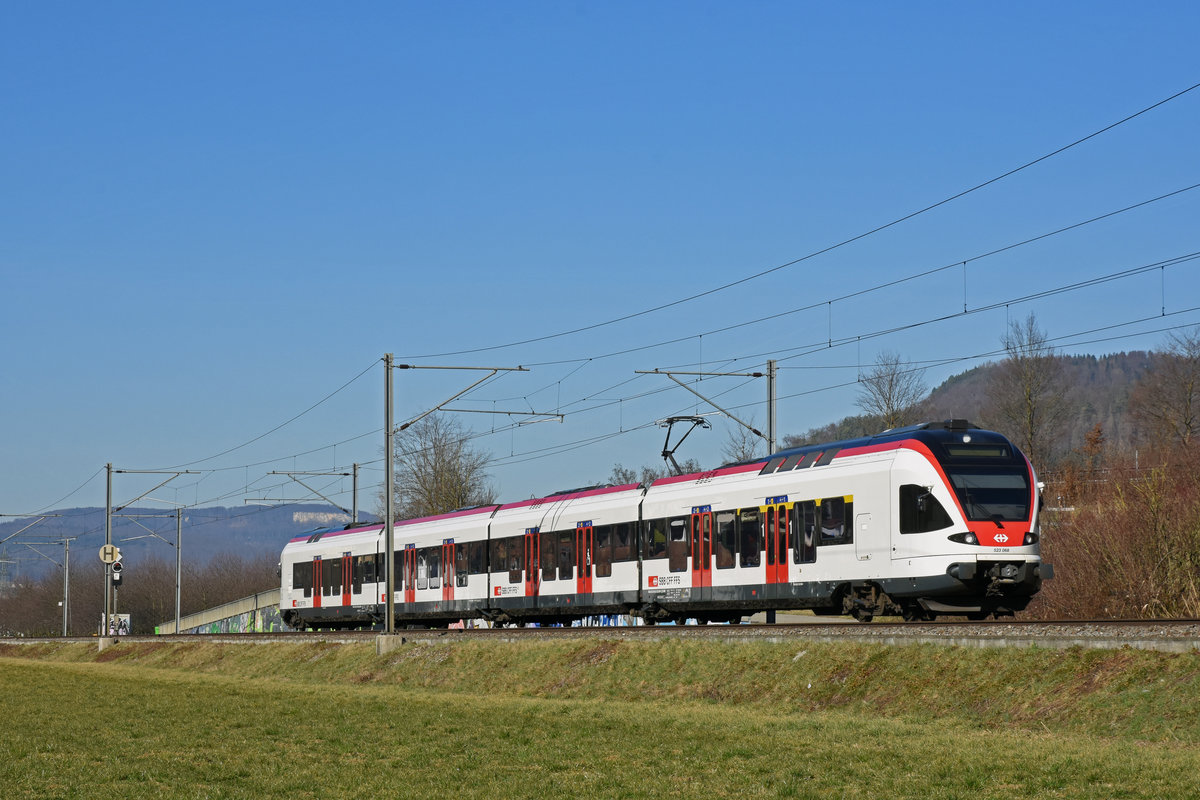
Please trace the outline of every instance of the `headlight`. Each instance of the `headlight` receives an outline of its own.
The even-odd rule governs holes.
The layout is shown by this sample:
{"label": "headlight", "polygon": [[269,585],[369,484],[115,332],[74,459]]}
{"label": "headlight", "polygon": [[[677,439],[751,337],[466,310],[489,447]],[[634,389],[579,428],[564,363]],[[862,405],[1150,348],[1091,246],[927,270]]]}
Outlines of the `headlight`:
{"label": "headlight", "polygon": [[1036,533],[1031,531],[1026,533],[1024,537],[1023,545],[1027,546],[1039,543],[1039,535]]}
{"label": "headlight", "polygon": [[978,545],[978,540],[976,536],[973,532],[967,532],[950,535],[948,539],[955,542],[970,545]]}

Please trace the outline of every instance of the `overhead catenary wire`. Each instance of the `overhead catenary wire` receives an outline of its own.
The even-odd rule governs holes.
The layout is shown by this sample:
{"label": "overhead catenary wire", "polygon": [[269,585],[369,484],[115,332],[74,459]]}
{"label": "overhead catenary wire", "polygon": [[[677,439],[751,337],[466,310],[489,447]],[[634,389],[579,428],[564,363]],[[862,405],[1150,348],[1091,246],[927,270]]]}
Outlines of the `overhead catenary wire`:
{"label": "overhead catenary wire", "polygon": [[[938,267],[926,270],[835,297],[822,299],[797,308],[663,341],[582,358],[547,362],[534,362],[529,366],[540,366],[571,363],[577,365],[556,382],[561,382],[591,362],[678,343],[707,335],[714,335],[754,325],[862,296],[990,257],[1035,242],[1171,198],[1200,187],[1197,183],[1025,239]],[[349,387],[378,365],[373,363],[339,387],[304,410],[262,434],[217,454],[163,469],[172,469],[201,464],[242,449],[269,436],[309,413]],[[377,434],[373,430],[327,445],[297,453],[228,467],[216,467],[201,472],[213,472],[264,466],[289,458],[307,455],[350,443]],[[874,338],[907,329],[912,326],[901,327],[864,334],[856,334],[856,338]],[[800,347],[801,352],[791,355],[778,355],[779,351],[773,351],[781,360],[805,355],[814,344]],[[540,389],[517,397],[529,397],[557,384],[553,381]],[[975,312],[995,308],[997,304],[975,308]],[[1175,264],[1168,261],[1157,265],[1160,270]],[[913,325],[927,324],[952,317],[942,317]],[[831,334],[825,343],[827,347],[834,344]],[[606,393],[622,383],[593,394]],[[773,352],[763,352],[756,357],[768,357]],[[576,401],[559,405],[569,409]],[[84,485],[93,480],[103,470],[99,470]],[[1010,300],[1003,303],[1021,302],[1023,300]],[[77,493],[83,485],[67,496]],[[962,313],[973,313],[970,308]]]}
{"label": "overhead catenary wire", "polygon": [[[1173,197],[1185,192],[1190,191],[1200,186],[1200,184],[1195,184],[1135,204],[1052,231],[1034,237],[963,260],[957,260],[952,264],[930,270],[885,283],[876,285],[821,302],[816,305],[845,300],[862,295],[869,292],[878,291],[908,280],[913,280],[947,269],[963,266],[968,262],[977,260],[1033,242],[1101,220],[1109,218],[1115,215],[1136,209],[1166,198]],[[611,354],[595,355],[582,358],[542,362],[531,362],[530,366],[538,366],[556,364],[575,364],[575,366],[566,376],[548,384],[540,391],[555,385],[571,375],[577,372],[589,363],[598,359],[627,354],[669,344],[674,344],[707,335],[713,335],[737,328],[762,323],[764,318],[756,318],[736,325],[701,332],[679,337],[663,342],[617,351]],[[347,388],[377,366],[377,362],[373,362],[370,366],[348,381],[336,390],[303,411],[270,430],[243,443],[208,457],[162,469],[171,469],[207,463],[223,456],[243,449],[284,428],[307,414]],[[997,177],[987,183],[994,182],[1014,172],[1036,163],[1097,135],[1150,110],[1197,88],[1200,83],[1157,103],[1108,127],[1083,138],[1070,145],[1034,161],[1018,169]],[[249,464],[239,465],[231,467],[218,467],[200,471],[206,475],[218,471],[224,471],[236,469],[242,469],[276,463],[283,458],[307,455],[337,446],[334,444],[311,449],[300,453],[273,459],[262,460]],[[797,262],[792,262],[729,284],[714,291],[728,288],[792,264]],[[93,481],[100,474],[100,470],[80,486],[54,505],[59,504],[77,493]],[[343,440],[338,444],[347,444],[370,436],[377,435],[377,429]],[[908,329],[912,326],[903,326],[895,328],[884,329],[872,334],[877,337]],[[1165,315],[1166,307],[1166,300],[1165,277],[1160,287],[1162,304],[1162,309]],[[952,198],[947,198],[942,204],[988,184],[984,183]],[[669,304],[662,306],[662,308],[702,296],[712,291]],[[927,324],[951,317],[940,317],[933,320],[929,320],[913,324]],[[787,358],[798,358],[807,354],[803,351],[784,357]],[[575,403],[585,402],[581,399],[562,404],[564,409]],[[1166,265],[1172,265],[1165,262],[1157,268],[1165,276]],[[804,309],[794,309],[775,316],[782,316],[788,313],[797,313]],[[889,224],[897,224],[913,215],[908,216]],[[758,355],[763,356],[782,351],[770,351]],[[831,334],[826,344],[830,345],[834,343]],[[525,393],[520,397],[529,397],[535,393]],[[1007,302],[1024,302],[1026,298]],[[981,306],[973,311],[977,312],[986,307]],[[883,228],[880,228],[862,235],[867,235]],[[990,308],[997,308],[999,304],[992,304]],[[592,397],[600,393],[589,393]],[[739,359],[749,358],[752,356],[744,356]],[[811,254],[804,259],[818,254]],[[636,395],[633,397],[640,397],[645,395]],[[964,309],[966,305],[964,296]],[[497,432],[502,431],[501,427]]]}
{"label": "overhead catenary wire", "polygon": [[908,221],[1005,179],[1089,141],[1191,92],[1200,87],[1200,83],[1196,83],[1121,119],[1021,165],[941,200],[849,238],[778,265],[704,291],[672,301],[596,323],[554,333],[506,343],[452,351],[405,356],[410,359],[437,358],[486,352],[551,340],[605,327],[674,307],[736,287],[831,252]]}
{"label": "overhead catenary wire", "polygon": [[1027,238],[940,266],[927,269],[837,296],[821,298],[805,305],[766,315],[759,315],[747,320],[654,342],[577,358],[530,362],[527,366],[536,367],[593,362],[655,349],[762,324],[793,315],[821,308],[831,308],[833,304],[860,297],[961,267],[966,264],[976,262],[1098,222],[1109,219],[1200,188],[1200,182]]}

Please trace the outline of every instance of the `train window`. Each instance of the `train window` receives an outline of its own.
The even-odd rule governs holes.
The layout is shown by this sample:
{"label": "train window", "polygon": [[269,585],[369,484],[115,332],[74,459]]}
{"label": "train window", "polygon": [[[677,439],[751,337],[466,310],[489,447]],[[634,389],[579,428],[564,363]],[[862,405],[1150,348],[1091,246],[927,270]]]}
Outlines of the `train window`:
{"label": "train window", "polygon": [[612,573],[612,535],[614,526],[606,525],[594,527],[594,549],[595,577],[610,577]]}
{"label": "train window", "polygon": [[341,559],[335,558],[323,560],[322,565],[323,582],[322,591],[323,595],[331,596],[341,594]]}
{"label": "train window", "polygon": [[555,581],[557,569],[557,537],[552,533],[542,533],[540,537],[540,563],[543,581]]}
{"label": "train window", "polygon": [[853,504],[842,497],[821,499],[819,506],[819,530],[817,542],[818,546],[838,545],[851,543],[853,539],[852,520]]}
{"label": "train window", "polygon": [[735,568],[736,536],[736,516],[731,510],[716,513],[716,531],[715,544],[716,568],[721,569]]}
{"label": "train window", "polygon": [[[407,582],[408,585],[413,585],[415,577],[410,570],[406,570],[404,559],[405,550],[396,550],[393,554],[393,587],[394,591],[402,591]],[[386,576],[382,576],[385,583],[386,581]]]}
{"label": "train window", "polygon": [[969,520],[1023,521],[1029,518],[1031,495],[1028,480],[1028,470],[1023,465],[1019,467],[984,469],[958,468],[947,469],[947,474]]}
{"label": "train window", "polygon": [[425,548],[428,571],[429,582],[428,587],[434,589],[441,587],[442,562],[442,549],[440,545],[435,547]]}
{"label": "train window", "polygon": [[767,540],[765,550],[768,567],[772,566],[776,563],[775,554],[775,550],[772,545],[776,536],[776,516],[777,514],[775,506],[771,506],[766,509],[766,532]]}
{"label": "train window", "polygon": [[943,505],[933,496],[928,487],[917,485],[908,484],[900,486],[900,534],[922,533],[940,530],[949,527],[953,524]]}
{"label": "train window", "polygon": [[574,537],[576,533],[572,530],[558,533],[559,551],[558,571],[560,580],[569,580],[574,577],[575,559],[574,555],[575,549]]}
{"label": "train window", "polygon": [[361,556],[355,556],[351,558],[351,584],[353,593],[361,593],[363,580],[364,564],[365,557]]}
{"label": "train window", "polygon": [[490,572],[500,572],[505,570],[507,565],[507,545],[508,539],[500,538],[491,540],[490,567]]}
{"label": "train window", "polygon": [[760,511],[756,509],[743,509],[738,516],[738,521],[740,544],[740,567],[757,567],[761,565],[761,556],[763,548],[762,523]]}
{"label": "train window", "polygon": [[816,505],[814,500],[794,504],[792,512],[793,550],[793,562],[798,564],[807,563],[815,563],[816,557]]}
{"label": "train window", "polygon": [[659,559],[667,556],[667,520],[662,518],[645,520],[645,541],[646,551],[645,558],[650,559]]}
{"label": "train window", "polygon": [[790,471],[796,467],[803,457],[803,453],[790,456],[779,468],[778,471]]}
{"label": "train window", "polygon": [[298,591],[303,590],[303,597],[311,597],[313,584],[313,579],[312,562],[307,561],[303,562],[296,562],[293,566],[293,574],[292,591]]}
{"label": "train window", "polygon": [[427,557],[425,548],[418,551],[416,558],[416,589],[427,589],[429,586],[429,575]]}
{"label": "train window", "polygon": [[787,562],[788,556],[789,542],[795,538],[792,523],[792,519],[786,507],[780,506],[778,510],[778,528],[776,540],[777,563],[784,566]]}
{"label": "train window", "polygon": [[[524,547],[524,540],[522,536],[508,537],[507,558],[508,580],[510,584],[521,583],[523,579],[524,561],[525,554]],[[502,569],[505,564],[501,564]]]}
{"label": "train window", "polygon": [[803,469],[812,466],[813,462],[820,456],[820,452],[814,451],[806,454],[801,461],[797,468],[798,469]]}
{"label": "train window", "polygon": [[955,444],[948,443],[944,446],[951,457],[974,458],[1002,458],[1006,459],[1010,457],[1009,449],[1003,445]]}
{"label": "train window", "polygon": [[613,562],[623,562],[636,560],[633,545],[634,522],[624,522],[613,526]]}
{"label": "train window", "polygon": [[487,542],[483,541],[475,541],[467,544],[468,574],[475,575],[486,573],[485,560]]}
{"label": "train window", "polygon": [[682,572],[688,570],[689,542],[688,536],[689,524],[689,517],[677,517],[669,520],[668,529],[669,540],[668,547],[669,571],[674,572]]}
{"label": "train window", "polygon": [[469,543],[463,543],[454,545],[454,557],[455,585],[461,587],[467,586],[469,578],[468,555]]}

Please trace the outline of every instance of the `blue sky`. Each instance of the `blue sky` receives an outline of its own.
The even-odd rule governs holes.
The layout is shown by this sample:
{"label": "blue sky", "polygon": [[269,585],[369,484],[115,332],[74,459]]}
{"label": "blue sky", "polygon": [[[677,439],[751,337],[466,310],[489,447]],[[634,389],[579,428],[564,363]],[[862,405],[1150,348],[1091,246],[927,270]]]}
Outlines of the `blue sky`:
{"label": "blue sky", "polygon": [[[1200,82],[1193,47],[1200,11],[1194,3],[626,3],[96,4],[48,2],[0,6],[0,277],[3,366],[0,514],[104,503],[103,469],[193,468],[153,496],[179,503],[240,505],[250,498],[300,496],[269,471],[364,469],[359,503],[369,509],[382,478],[383,353],[421,365],[530,366],[476,389],[454,408],[564,412],[564,420],[514,428],[508,416],[460,415],[496,460],[491,477],[503,501],[604,480],[614,465],[659,465],[664,432],[653,421],[674,414],[712,411],[663,377],[635,373],[656,368],[742,372],[779,360],[779,432],[801,432],[857,411],[854,377],[885,348],[925,363],[930,387],[996,351],[1008,320],[1032,313],[1065,351],[1102,353],[1159,347],[1167,327],[1200,324],[1197,262],[1187,261],[1033,301],[1020,298],[1199,252],[1200,188],[982,259],[987,253],[1200,183],[1200,88],[966,196],[819,256],[804,258],[940,202],[1086,137]],[[479,377],[477,372],[397,371],[397,422],[431,407]],[[765,382],[711,377],[698,389],[765,427]],[[677,455],[719,465],[729,423],[714,416],[714,430],[694,433]],[[553,336],[688,298],[800,259],[797,263],[691,301],[571,335]],[[139,495],[159,479],[129,474],[114,479],[117,503]],[[340,503],[350,505],[349,480],[315,481]],[[847,299],[840,298],[933,269],[934,274]]]}

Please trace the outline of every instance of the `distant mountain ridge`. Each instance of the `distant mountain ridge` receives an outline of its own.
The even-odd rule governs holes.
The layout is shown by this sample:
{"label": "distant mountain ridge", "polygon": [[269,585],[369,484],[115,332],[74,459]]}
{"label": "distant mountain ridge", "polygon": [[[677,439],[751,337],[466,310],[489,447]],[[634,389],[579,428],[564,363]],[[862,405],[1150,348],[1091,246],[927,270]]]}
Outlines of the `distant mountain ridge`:
{"label": "distant mountain ridge", "polygon": [[[184,509],[182,526],[182,552],[185,565],[203,566],[218,555],[233,554],[249,559],[276,557],[292,537],[320,528],[345,525],[351,517],[332,506],[321,503],[278,507],[206,507]],[[50,557],[60,559],[64,549],[53,540],[77,537],[71,544],[71,559],[96,559],[104,542],[105,508],[86,507],[54,510],[46,513],[62,515],[47,518],[24,534],[0,547],[0,560],[29,555],[37,560],[9,566],[8,574],[39,575],[53,566],[48,560],[39,558],[18,542],[41,540],[37,548]],[[153,538],[133,520],[116,514],[113,518],[112,541],[121,549],[123,560],[131,567],[141,560],[156,559],[173,562],[176,523],[173,511],[156,508],[131,507],[120,512],[129,515],[159,515],[161,519],[140,518],[136,521],[161,535],[167,542]],[[0,541],[28,524],[32,517],[0,523]],[[360,520],[374,520],[374,516],[360,512]]]}

